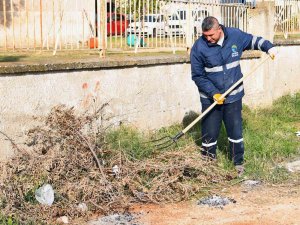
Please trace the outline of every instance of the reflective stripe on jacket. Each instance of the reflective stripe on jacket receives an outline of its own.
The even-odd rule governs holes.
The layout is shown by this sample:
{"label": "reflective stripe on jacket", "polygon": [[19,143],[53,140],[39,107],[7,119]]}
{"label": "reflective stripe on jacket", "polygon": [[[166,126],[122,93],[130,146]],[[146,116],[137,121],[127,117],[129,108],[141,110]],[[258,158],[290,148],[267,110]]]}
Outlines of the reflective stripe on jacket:
{"label": "reflective stripe on jacket", "polygon": [[[190,57],[191,63],[192,78],[198,87],[202,103],[208,104],[213,102],[213,95],[217,93],[223,93],[227,90],[243,76],[241,70],[240,63],[240,59],[244,50],[260,50],[266,52],[274,46],[270,41],[266,40],[261,37],[254,36],[251,34],[246,33],[238,29],[234,28],[225,27],[221,25],[222,29],[224,32],[224,40],[222,46],[210,43],[202,36],[195,42],[192,48]],[[244,86],[242,84],[237,87],[226,97],[225,104],[234,102],[241,99],[244,95]]]}

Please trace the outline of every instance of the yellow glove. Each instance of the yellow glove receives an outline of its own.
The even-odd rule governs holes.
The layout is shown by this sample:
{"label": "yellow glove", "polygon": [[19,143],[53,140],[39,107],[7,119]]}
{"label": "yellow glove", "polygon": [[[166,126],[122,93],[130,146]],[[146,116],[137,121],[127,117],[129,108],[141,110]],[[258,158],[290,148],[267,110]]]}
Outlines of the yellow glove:
{"label": "yellow glove", "polygon": [[268,50],[268,54],[271,59],[274,60],[277,53],[277,49],[276,51],[275,47],[272,47],[272,48]]}
{"label": "yellow glove", "polygon": [[218,105],[222,105],[224,103],[225,99],[226,98],[220,97],[223,95],[219,93],[218,93],[214,95],[213,96],[214,101],[216,101]]}

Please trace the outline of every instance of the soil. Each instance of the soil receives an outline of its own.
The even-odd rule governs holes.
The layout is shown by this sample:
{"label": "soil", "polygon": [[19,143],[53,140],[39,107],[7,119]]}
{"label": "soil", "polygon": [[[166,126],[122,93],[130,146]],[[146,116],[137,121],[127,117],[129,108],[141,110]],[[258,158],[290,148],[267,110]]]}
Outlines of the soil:
{"label": "soil", "polygon": [[198,198],[189,202],[185,202],[176,204],[156,205],[139,205],[134,208],[134,212],[138,212],[140,216],[138,224],[149,225],[216,225],[220,224],[225,225],[300,225],[300,183],[298,181],[283,185],[267,185],[261,184],[254,186],[237,185],[228,189],[224,189],[216,194],[236,200],[236,203],[231,203],[223,207],[212,207],[205,205],[197,205]]}

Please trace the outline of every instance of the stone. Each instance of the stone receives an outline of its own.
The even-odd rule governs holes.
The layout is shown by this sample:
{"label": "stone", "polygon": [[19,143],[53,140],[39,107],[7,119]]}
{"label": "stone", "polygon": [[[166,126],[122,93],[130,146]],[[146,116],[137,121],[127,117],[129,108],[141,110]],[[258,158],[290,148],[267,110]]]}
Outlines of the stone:
{"label": "stone", "polygon": [[61,216],[63,217],[59,217],[57,220],[57,223],[62,224],[68,224],[69,222],[68,217],[66,216]]}
{"label": "stone", "polygon": [[293,172],[300,172],[300,160],[292,162],[286,164],[286,169],[287,167],[288,171]]}

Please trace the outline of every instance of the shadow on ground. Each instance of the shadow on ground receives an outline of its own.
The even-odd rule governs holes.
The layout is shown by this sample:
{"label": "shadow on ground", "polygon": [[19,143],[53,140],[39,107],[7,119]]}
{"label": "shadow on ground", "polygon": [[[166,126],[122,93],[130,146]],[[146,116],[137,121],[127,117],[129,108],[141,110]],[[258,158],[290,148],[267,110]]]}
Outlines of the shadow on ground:
{"label": "shadow on ground", "polygon": [[[229,160],[230,158],[230,156],[228,150],[228,141],[226,131],[223,122],[220,131],[220,133],[218,139],[218,150],[220,151],[228,157]],[[201,137],[201,122],[200,120],[197,124],[188,131],[188,134],[191,135],[196,145],[200,148],[202,144]],[[196,119],[199,115],[199,114],[193,111],[190,111],[186,113],[182,121],[183,126],[186,127]]]}

